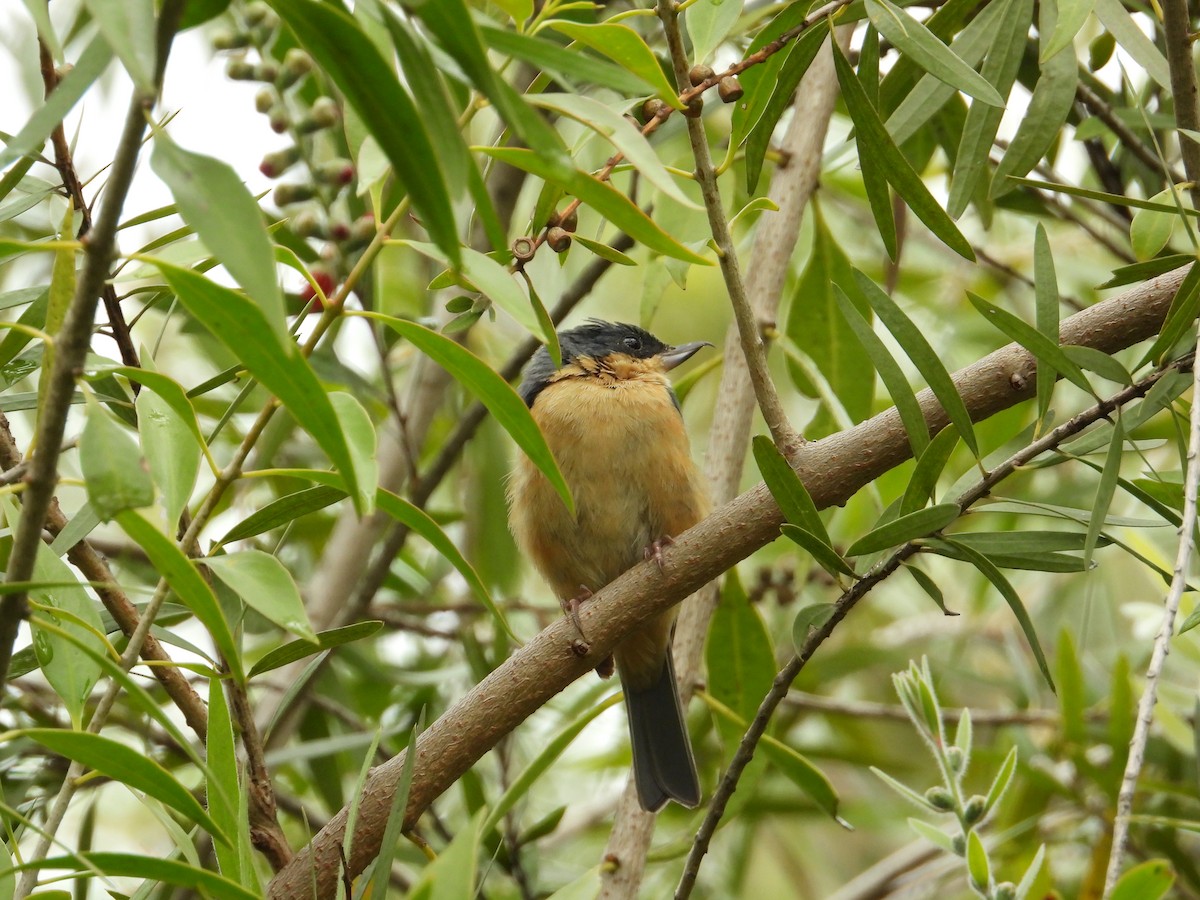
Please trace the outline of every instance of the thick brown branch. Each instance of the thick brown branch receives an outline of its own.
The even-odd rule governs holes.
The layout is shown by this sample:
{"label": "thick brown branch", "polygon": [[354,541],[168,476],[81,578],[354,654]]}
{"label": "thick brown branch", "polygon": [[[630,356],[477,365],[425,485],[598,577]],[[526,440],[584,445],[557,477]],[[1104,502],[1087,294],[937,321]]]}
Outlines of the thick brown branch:
{"label": "thick brown branch", "polygon": [[[582,660],[570,652],[575,627],[564,618],[543,631],[493,672],[427,730],[419,741],[406,818],[409,825],[444,791],[507,734],[561,690],[593,668],[624,636],[778,536],[782,516],[762,483],[721,508],[682,536],[666,552],[664,569],[650,563],[636,566],[598,593],[580,614],[593,651]],[[862,487],[911,456],[908,438],[896,410],[889,410],[853,428],[800,448],[796,467],[819,508],[844,503]],[[1061,343],[1082,345],[1112,353],[1156,334],[1186,269],[1165,275],[1066,319],[1061,328]],[[956,374],[955,383],[974,420],[981,420],[1034,396],[1036,364],[1029,352],[1010,344]],[[268,891],[273,898],[308,896],[314,878],[318,897],[332,896],[336,888],[347,810],[343,810],[272,881]],[[377,855],[394,791],[403,769],[404,753],[372,771],[361,800],[348,868],[356,876]],[[919,398],[931,429],[939,429],[949,422],[933,395],[925,390]]]}

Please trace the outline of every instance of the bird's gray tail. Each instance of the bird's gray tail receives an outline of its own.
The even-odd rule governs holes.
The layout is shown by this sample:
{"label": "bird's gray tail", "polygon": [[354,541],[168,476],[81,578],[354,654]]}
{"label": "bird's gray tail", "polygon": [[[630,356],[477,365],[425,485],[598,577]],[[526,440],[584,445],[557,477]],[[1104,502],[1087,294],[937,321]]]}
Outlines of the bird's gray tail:
{"label": "bird's gray tail", "polygon": [[648,688],[635,691],[625,687],[625,699],[631,736],[634,775],[641,806],[648,811],[658,811],[670,798],[690,809],[698,806],[700,801],[700,786],[683,712],[677,691],[671,652],[668,648],[661,674],[655,683]]}

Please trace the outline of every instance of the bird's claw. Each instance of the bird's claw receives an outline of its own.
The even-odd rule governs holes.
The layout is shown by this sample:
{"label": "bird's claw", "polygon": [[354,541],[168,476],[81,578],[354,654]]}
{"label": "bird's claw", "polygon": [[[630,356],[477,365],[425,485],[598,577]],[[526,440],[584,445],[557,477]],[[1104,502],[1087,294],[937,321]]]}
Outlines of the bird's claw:
{"label": "bird's claw", "polygon": [[666,547],[674,544],[674,539],[669,535],[665,535],[653,541],[644,549],[643,554],[646,561],[653,559],[656,563],[660,571],[665,571],[665,560],[663,552]]}
{"label": "bird's claw", "polygon": [[593,592],[584,585],[580,585],[580,593],[571,598],[559,601],[564,613],[575,628],[582,643],[587,644],[586,638],[579,615],[579,610],[583,603],[592,598]]}

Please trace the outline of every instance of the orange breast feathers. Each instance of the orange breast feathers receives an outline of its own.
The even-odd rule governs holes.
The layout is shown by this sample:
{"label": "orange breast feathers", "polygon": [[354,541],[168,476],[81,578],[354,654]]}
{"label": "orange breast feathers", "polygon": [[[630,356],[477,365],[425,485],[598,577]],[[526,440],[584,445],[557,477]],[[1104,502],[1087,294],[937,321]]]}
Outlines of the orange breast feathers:
{"label": "orange breast feathers", "polygon": [[544,476],[522,456],[510,484],[512,530],[518,542],[562,600],[578,596],[583,587],[596,590],[644,558],[645,549],[655,540],[676,536],[701,520],[710,506],[701,476],[691,459],[688,438],[665,375],[660,372],[584,372],[563,370],[538,394],[531,411],[559,465],[574,497],[577,513],[573,518]]}

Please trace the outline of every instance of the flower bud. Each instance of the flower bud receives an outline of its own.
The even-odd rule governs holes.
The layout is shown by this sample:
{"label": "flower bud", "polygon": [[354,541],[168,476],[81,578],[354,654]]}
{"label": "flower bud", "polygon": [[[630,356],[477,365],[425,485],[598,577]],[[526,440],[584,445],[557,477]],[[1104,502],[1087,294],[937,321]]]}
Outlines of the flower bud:
{"label": "flower bud", "polygon": [[243,48],[249,46],[251,42],[249,33],[238,31],[222,30],[213,35],[212,41],[214,48],[218,50],[230,50]]}
{"label": "flower bud", "polygon": [[276,133],[281,134],[286,133],[291,123],[291,119],[286,109],[281,105],[277,105],[270,110],[268,114],[269,127]]}
{"label": "flower bud", "polygon": [[942,811],[949,811],[953,810],[955,806],[954,797],[948,789],[939,785],[929,788],[925,793],[925,799],[936,809]]}
{"label": "flower bud", "polygon": [[982,819],[987,809],[986,798],[980,795],[973,795],[965,803],[963,809],[963,819],[967,825],[974,825]]}
{"label": "flower bud", "polygon": [[254,80],[270,83],[274,83],[279,75],[279,70],[277,65],[273,62],[262,62],[254,67]]}
{"label": "flower bud", "polygon": [[305,209],[293,217],[291,221],[293,231],[299,236],[305,238],[323,238],[327,235],[317,214],[312,209]]}
{"label": "flower bud", "polygon": [[309,184],[285,183],[277,186],[274,192],[273,197],[275,204],[281,207],[305,201],[315,196],[316,192],[315,188]]}
{"label": "flower bud", "polygon": [[264,114],[268,114],[276,102],[276,92],[267,86],[259,89],[255,96],[255,105],[257,112]]}
{"label": "flower bud", "polygon": [[230,59],[226,66],[226,76],[233,80],[248,81],[255,79],[255,66],[244,59]]}
{"label": "flower bud", "polygon": [[318,180],[323,183],[340,186],[353,182],[355,171],[353,165],[348,159],[338,158],[321,163],[316,168],[315,174]]}
{"label": "flower bud", "polygon": [[269,178],[278,178],[290,167],[300,159],[299,147],[291,146],[284,149],[265,154],[259,167],[260,173]]}
{"label": "flower bud", "polygon": [[281,89],[286,88],[297,82],[311,71],[313,67],[313,60],[307,52],[299,48],[291,48],[285,54],[279,76],[276,82]]}
{"label": "flower bud", "polygon": [[956,774],[962,774],[964,764],[965,760],[965,756],[961,748],[957,746],[950,746],[945,749],[945,755],[947,763],[951,771]]}

